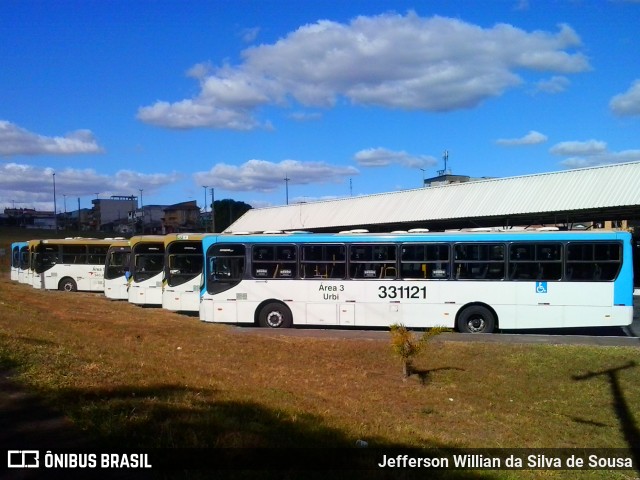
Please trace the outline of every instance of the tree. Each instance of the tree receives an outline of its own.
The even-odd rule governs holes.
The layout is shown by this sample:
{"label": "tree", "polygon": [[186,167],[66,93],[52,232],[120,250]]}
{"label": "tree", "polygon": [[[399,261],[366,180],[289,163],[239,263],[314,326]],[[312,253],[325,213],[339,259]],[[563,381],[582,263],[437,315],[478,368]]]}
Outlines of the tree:
{"label": "tree", "polygon": [[252,209],[252,206],[243,202],[230,199],[225,199],[221,200],[216,200],[210,206],[213,210],[216,232],[222,232],[241,216],[249,210]]}
{"label": "tree", "polygon": [[422,351],[426,348],[428,340],[441,333],[448,332],[452,330],[441,326],[437,326],[425,331],[419,339],[402,324],[394,324],[390,326],[391,342],[392,349],[394,354],[399,357],[402,363],[403,375],[404,379],[408,378],[412,372],[412,366],[414,358]]}

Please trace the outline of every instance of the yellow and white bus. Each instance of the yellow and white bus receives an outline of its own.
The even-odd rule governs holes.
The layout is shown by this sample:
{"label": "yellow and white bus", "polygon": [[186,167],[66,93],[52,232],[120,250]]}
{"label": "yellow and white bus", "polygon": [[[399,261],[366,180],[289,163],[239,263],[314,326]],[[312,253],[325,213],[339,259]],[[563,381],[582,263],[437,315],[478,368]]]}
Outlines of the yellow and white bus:
{"label": "yellow and white bus", "polygon": [[162,306],[162,281],[164,262],[164,235],[140,235],[131,237],[129,244],[131,249],[129,287],[128,292],[128,301],[135,304]]}
{"label": "yellow and white bus", "polygon": [[41,241],[39,240],[30,240],[27,242],[26,263],[26,268],[22,276],[19,276],[19,282],[27,284],[32,286],[35,288],[40,288],[40,284],[35,285],[34,282],[35,272],[34,274],[35,266],[35,249],[36,245]]}
{"label": "yellow and white bus", "polygon": [[122,239],[116,239],[110,246],[106,258],[104,279],[105,285],[105,297],[118,300],[128,300],[128,284],[130,264],[130,255],[131,249],[128,240]]}
{"label": "yellow and white bus", "polygon": [[174,311],[199,312],[201,282],[202,278],[203,258],[202,239],[208,234],[198,233],[176,233],[166,235],[164,243],[165,251],[162,303],[163,308]]}
{"label": "yellow and white bus", "polygon": [[67,239],[49,239],[33,241],[31,257],[31,262],[33,273],[33,281],[32,285],[36,288],[51,290],[78,291],[104,291],[104,268],[107,251],[113,239],[65,238]]}

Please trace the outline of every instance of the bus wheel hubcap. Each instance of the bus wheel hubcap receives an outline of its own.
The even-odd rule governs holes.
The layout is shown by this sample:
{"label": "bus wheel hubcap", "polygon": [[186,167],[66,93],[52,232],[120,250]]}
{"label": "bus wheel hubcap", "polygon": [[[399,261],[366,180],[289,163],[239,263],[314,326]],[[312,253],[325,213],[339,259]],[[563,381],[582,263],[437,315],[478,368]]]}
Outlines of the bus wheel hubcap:
{"label": "bus wheel hubcap", "polygon": [[469,330],[472,332],[480,332],[484,330],[485,328],[485,322],[483,318],[481,317],[474,317],[469,320],[467,324],[468,324]]}
{"label": "bus wheel hubcap", "polygon": [[276,311],[272,311],[274,312],[270,312],[267,316],[267,323],[272,327],[276,327],[280,326],[283,320],[283,316],[280,312]]}

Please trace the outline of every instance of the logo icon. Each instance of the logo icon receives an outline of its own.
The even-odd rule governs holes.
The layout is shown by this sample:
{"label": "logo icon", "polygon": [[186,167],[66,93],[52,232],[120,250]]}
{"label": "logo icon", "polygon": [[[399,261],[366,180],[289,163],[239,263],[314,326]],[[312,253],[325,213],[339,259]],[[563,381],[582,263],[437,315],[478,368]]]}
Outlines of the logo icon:
{"label": "logo icon", "polygon": [[39,468],[39,450],[8,450],[8,458],[7,460],[8,468]]}
{"label": "logo icon", "polygon": [[548,291],[547,287],[547,283],[546,281],[542,281],[540,282],[536,282],[536,293],[542,294],[546,294]]}

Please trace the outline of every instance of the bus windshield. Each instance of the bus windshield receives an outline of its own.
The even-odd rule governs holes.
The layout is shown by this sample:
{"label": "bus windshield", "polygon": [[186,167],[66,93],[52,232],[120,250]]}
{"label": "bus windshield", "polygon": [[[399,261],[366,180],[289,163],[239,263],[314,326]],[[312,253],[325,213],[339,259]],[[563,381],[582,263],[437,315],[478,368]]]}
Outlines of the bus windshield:
{"label": "bus windshield", "polygon": [[36,246],[34,254],[34,272],[40,274],[50,269],[59,262],[58,254],[59,250],[58,245],[50,244],[46,245],[42,244]]}
{"label": "bus windshield", "polygon": [[185,283],[201,274],[203,265],[202,244],[199,242],[179,242],[171,244],[169,247],[168,263],[166,271],[166,281],[169,286],[177,286]]}
{"label": "bus windshield", "polygon": [[29,251],[27,246],[20,248],[20,259],[19,268],[22,270],[27,270],[29,267]]}
{"label": "bus windshield", "polygon": [[128,250],[112,251],[110,252],[107,258],[105,273],[105,279],[112,280],[124,276],[125,272],[129,270],[130,258],[130,251]]}
{"label": "bus windshield", "polygon": [[242,279],[244,275],[245,265],[245,246],[234,244],[227,245],[223,244],[215,244],[209,250],[207,256],[207,291],[211,294],[219,293],[229,289],[238,284]]}
{"label": "bus windshield", "polygon": [[133,278],[135,282],[139,282],[150,279],[162,272],[164,263],[164,245],[148,244],[138,244],[135,249]]}

